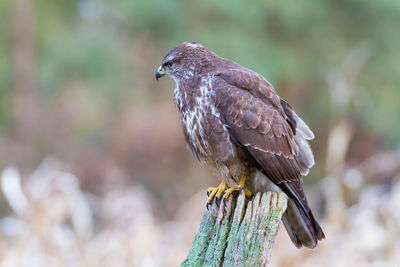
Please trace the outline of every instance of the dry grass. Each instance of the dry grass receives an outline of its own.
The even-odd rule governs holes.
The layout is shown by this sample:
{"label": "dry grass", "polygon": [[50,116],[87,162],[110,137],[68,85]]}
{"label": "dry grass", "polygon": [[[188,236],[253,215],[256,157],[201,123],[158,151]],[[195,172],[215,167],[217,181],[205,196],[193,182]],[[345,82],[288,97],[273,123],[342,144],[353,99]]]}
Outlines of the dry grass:
{"label": "dry grass", "polygon": [[[47,158],[33,174],[22,181],[17,169],[7,167],[2,174],[1,187],[10,209],[8,216],[0,218],[0,266],[7,266],[51,267],[66,266],[177,266],[186,256],[199,223],[204,206],[205,194],[201,192],[182,204],[176,217],[171,221],[162,220],[155,212],[154,201],[144,187],[136,186],[113,188],[101,198],[80,190],[79,181],[74,175],[60,171],[59,162]],[[325,219],[321,221],[327,237],[314,252],[306,249],[297,250],[291,243],[285,231],[281,230],[273,254],[271,266],[397,266],[400,261],[400,244],[398,240],[400,233],[400,182],[396,183],[390,190],[383,186],[367,186],[360,189],[357,203],[348,207],[338,193],[338,178],[332,176],[323,180],[321,187],[333,190],[324,194],[327,205]]]}

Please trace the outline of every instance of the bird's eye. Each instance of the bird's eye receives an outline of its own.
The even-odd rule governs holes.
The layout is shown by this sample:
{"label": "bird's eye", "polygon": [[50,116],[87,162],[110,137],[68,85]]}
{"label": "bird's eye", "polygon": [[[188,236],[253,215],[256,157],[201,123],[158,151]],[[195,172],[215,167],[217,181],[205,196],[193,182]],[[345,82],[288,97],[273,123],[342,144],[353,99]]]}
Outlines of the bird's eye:
{"label": "bird's eye", "polygon": [[164,63],[164,67],[171,68],[173,64],[171,61],[166,62]]}

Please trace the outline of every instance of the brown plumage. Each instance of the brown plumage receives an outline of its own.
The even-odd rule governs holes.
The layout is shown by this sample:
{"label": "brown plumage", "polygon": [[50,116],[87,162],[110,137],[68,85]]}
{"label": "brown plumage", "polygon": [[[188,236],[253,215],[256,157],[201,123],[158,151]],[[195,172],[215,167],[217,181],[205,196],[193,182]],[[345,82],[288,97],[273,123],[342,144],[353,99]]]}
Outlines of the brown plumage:
{"label": "brown plumage", "polygon": [[307,175],[314,162],[313,154],[306,140],[314,138],[313,133],[288,103],[279,97],[271,84],[262,76],[231,61],[220,57],[200,44],[192,42],[186,42],[176,46],[168,52],[156,74],[157,79],[167,73],[176,83],[174,94],[174,100],[180,111],[186,143],[197,159],[214,167],[228,184],[233,185],[238,182],[243,172],[247,174],[246,186],[252,191],[279,190],[283,191],[289,197],[288,208],[283,217],[284,224],[292,240],[297,247],[305,246],[313,249],[320,240],[324,238],[324,233],[314,217],[308,205],[301,183],[301,177]]}

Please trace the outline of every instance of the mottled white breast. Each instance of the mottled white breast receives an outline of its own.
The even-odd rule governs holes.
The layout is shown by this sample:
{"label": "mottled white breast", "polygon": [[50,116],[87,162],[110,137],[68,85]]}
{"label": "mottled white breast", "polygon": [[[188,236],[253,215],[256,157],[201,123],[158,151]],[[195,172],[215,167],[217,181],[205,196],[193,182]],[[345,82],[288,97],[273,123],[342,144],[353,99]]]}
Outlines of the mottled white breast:
{"label": "mottled white breast", "polygon": [[[223,119],[216,106],[215,91],[211,89],[212,83],[212,78],[202,79],[197,88],[191,88],[192,91],[187,92],[188,88],[180,87],[178,82],[174,92],[174,101],[178,107],[181,113],[182,125],[188,147],[199,160],[201,163],[205,163],[215,168],[220,175],[230,184],[234,184],[232,178],[237,182],[246,167],[238,154],[237,149],[230,139],[229,132],[224,123]],[[209,121],[212,121],[212,126]]]}
{"label": "mottled white breast", "polygon": [[[216,116],[220,116],[216,111],[212,98],[213,96],[208,88],[209,84],[206,79],[201,81],[200,86],[189,94],[185,91],[180,89],[178,83],[174,93],[174,101],[180,110],[183,128],[187,136],[187,141],[190,148],[202,162],[207,160],[211,156],[206,134],[208,125],[205,119],[207,115],[206,112],[213,110]],[[192,102],[192,105],[188,104]]]}

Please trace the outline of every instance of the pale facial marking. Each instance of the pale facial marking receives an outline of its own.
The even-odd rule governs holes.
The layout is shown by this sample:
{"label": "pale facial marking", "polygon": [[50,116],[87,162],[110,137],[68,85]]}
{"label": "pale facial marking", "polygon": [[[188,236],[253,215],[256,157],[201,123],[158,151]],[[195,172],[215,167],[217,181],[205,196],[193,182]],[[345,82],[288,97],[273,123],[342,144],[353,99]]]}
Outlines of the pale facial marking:
{"label": "pale facial marking", "polygon": [[171,55],[167,57],[164,61],[166,62],[171,61],[174,57],[174,55]]}

